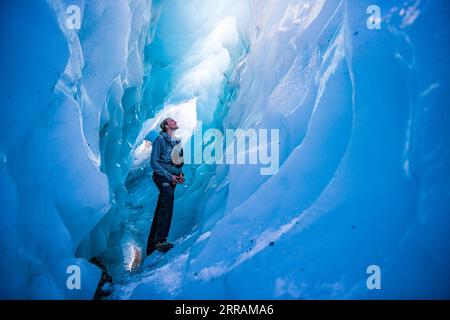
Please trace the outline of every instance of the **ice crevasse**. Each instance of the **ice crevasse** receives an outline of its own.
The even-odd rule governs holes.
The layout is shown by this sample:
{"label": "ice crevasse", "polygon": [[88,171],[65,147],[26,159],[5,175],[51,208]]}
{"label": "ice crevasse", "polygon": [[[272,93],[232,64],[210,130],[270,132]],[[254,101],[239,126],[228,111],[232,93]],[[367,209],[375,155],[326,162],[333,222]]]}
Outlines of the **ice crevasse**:
{"label": "ice crevasse", "polygon": [[[10,1],[1,4],[2,80],[0,99],[2,109],[0,141],[1,227],[1,298],[92,298],[102,272],[88,260],[99,256],[114,278],[113,299],[275,298],[280,299],[449,298],[449,165],[448,26],[446,22],[449,6],[446,1],[285,0],[277,1],[240,0],[182,1],[118,0],[112,1],[52,0],[44,1]],[[128,271],[136,250],[144,249],[157,197],[148,163],[149,149],[145,142],[155,138],[160,120],[168,116],[177,118],[184,143],[205,129],[279,129],[279,162],[275,174],[261,175],[261,165],[185,164],[186,185],[177,187],[174,217],[169,238],[177,245],[163,258],[147,257],[138,273]],[[381,269],[381,290],[367,289],[367,267],[375,265]],[[67,267],[75,265],[81,269],[81,290],[67,288]],[[80,30],[67,28],[68,6],[79,6],[82,20]],[[370,6],[376,4],[381,12],[380,28],[369,28]]]}

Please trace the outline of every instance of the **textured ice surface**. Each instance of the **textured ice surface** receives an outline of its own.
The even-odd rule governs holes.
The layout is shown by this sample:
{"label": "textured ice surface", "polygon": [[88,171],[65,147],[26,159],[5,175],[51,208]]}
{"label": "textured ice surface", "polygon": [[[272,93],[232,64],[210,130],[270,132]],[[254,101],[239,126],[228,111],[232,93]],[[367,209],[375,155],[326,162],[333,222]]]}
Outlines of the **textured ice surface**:
{"label": "textured ice surface", "polygon": [[[381,30],[367,29],[367,9],[374,1],[328,0],[283,0],[151,1],[147,0],[75,1],[84,14],[80,31],[65,29],[66,7],[74,1],[52,0],[45,2],[16,1],[1,5],[1,40],[10,50],[2,52],[1,66],[5,74],[1,89],[0,145],[1,221],[1,297],[44,298],[92,298],[100,271],[85,260],[99,255],[116,281],[112,299],[192,298],[448,298],[450,293],[448,231],[449,167],[448,24],[448,3],[443,0],[377,1],[382,13]],[[185,165],[186,185],[177,187],[174,217],[169,238],[177,244],[168,254],[148,256],[139,270],[130,271],[136,250],[144,250],[157,197],[148,162],[149,150],[144,141],[154,141],[160,120],[168,116],[176,118],[181,125],[180,135],[185,143],[203,124],[203,129],[249,128],[280,129],[280,168],[274,176],[261,176],[259,165]],[[84,281],[80,292],[67,291],[65,268],[73,263],[81,267]],[[366,286],[368,265],[379,265],[382,272],[382,290],[369,291]],[[29,7],[30,15],[22,15],[22,7]]]}
{"label": "textured ice surface", "polygon": [[[248,54],[236,64],[235,73],[223,88],[224,92],[238,88],[238,93],[227,102],[225,112],[216,114],[215,123],[226,128],[280,128],[281,167],[276,175],[270,177],[260,176],[258,167],[241,166],[189,167],[187,187],[178,193],[171,237],[179,242],[172,252],[155,264],[144,265],[142,273],[134,276],[118,287],[114,298],[385,298],[448,297],[447,256],[449,245],[445,235],[449,224],[444,204],[449,185],[444,173],[448,171],[447,131],[438,114],[447,114],[443,91],[437,91],[448,82],[441,68],[449,69],[443,39],[448,37],[448,27],[438,18],[443,2],[382,2],[383,26],[381,30],[369,30],[366,26],[368,1],[270,1],[249,3],[251,9],[241,11],[250,24],[239,28],[241,36],[251,44]],[[382,272],[382,291],[368,291],[366,267],[373,264],[380,265]],[[164,30],[166,21],[179,21],[163,8],[158,27]],[[436,55],[431,59],[426,44],[427,34],[438,29],[431,44]],[[154,46],[175,47],[156,36]],[[203,109],[197,106],[197,119],[207,119]],[[190,6],[177,3],[179,11],[188,11]],[[144,211],[152,214],[155,199]],[[179,50],[186,53],[183,59],[190,61],[190,50]],[[176,70],[185,62],[173,59]],[[440,128],[430,129],[436,120]],[[438,59],[440,66],[436,68],[433,59]],[[184,75],[169,82],[177,83]],[[171,30],[175,37],[177,29],[172,26]],[[208,108],[218,108],[213,102]]]}
{"label": "textured ice surface", "polygon": [[[150,17],[149,3],[145,1],[96,1],[92,2],[76,1],[84,13],[83,28],[79,31],[66,29],[66,7],[74,1],[18,1],[2,4],[1,17],[1,39],[8,51],[2,53],[1,63],[7,80],[2,81],[2,115],[1,119],[2,189],[2,227],[8,230],[2,233],[2,297],[35,298],[92,298],[101,272],[85,261],[73,259],[78,246],[78,257],[90,258],[92,253],[106,248],[106,235],[99,236],[89,250],[79,246],[105,215],[111,206],[109,177],[100,167],[100,134],[103,118],[108,118],[105,102],[110,98],[123,95],[122,78],[129,86],[142,79],[143,60],[136,62],[132,55],[143,54],[143,39],[138,37]],[[81,291],[68,292],[66,284],[66,268],[71,264],[80,264],[82,279]],[[120,83],[120,89],[116,88],[113,83]]]}

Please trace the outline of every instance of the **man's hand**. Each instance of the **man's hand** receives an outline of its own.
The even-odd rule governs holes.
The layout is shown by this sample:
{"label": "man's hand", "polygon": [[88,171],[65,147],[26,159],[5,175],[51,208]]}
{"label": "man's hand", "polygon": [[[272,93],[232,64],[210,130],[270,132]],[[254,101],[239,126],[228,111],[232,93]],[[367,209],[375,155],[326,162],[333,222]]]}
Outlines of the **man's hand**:
{"label": "man's hand", "polygon": [[185,180],[184,178],[184,174],[183,173],[179,173],[181,174],[177,176],[175,175],[172,176],[172,184],[176,185],[177,184],[183,184]]}

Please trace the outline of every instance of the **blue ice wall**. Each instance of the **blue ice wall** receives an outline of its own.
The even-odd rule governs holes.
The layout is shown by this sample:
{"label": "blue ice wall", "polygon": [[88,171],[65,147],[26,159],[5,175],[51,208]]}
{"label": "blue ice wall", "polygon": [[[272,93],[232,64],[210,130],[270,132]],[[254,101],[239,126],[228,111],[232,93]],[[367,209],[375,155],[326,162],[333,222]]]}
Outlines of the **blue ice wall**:
{"label": "blue ice wall", "polygon": [[[146,298],[259,298],[298,299],[449,298],[449,167],[448,24],[449,4],[443,0],[374,1],[332,0],[230,1],[152,1],[148,0],[86,1],[50,0],[46,1],[4,1],[0,6],[3,79],[1,83],[0,151],[1,217],[1,298],[92,298],[101,271],[86,260],[99,255],[115,279],[113,299]],[[185,165],[186,185],[177,187],[174,217],[169,238],[176,245],[167,255],[147,257],[138,271],[129,272],[137,251],[144,249],[157,197],[143,139],[153,140],[161,119],[174,116],[181,125],[178,133],[186,144],[192,136],[208,129],[278,129],[280,134],[279,167],[275,175],[261,175],[261,165]],[[68,290],[66,283],[69,265],[79,265],[82,276],[82,291]],[[68,30],[66,24],[68,5],[77,4],[82,12],[81,30]],[[381,290],[367,289],[367,267],[377,265],[381,271]],[[381,29],[367,28],[368,7],[375,4],[381,9]]]}
{"label": "blue ice wall", "polygon": [[[1,91],[2,116],[1,125],[2,185],[2,236],[2,298],[73,298],[92,299],[100,276],[100,270],[85,260],[106,249],[107,233],[94,238],[89,235],[114,206],[111,188],[113,178],[102,172],[100,156],[100,135],[101,121],[106,115],[104,103],[108,93],[114,98],[114,78],[133,84],[134,76],[142,80],[138,75],[142,63],[134,63],[140,55],[134,48],[139,40],[129,37],[133,26],[140,30],[146,22],[145,14],[150,15],[149,10],[136,10],[136,22],[131,26],[132,14],[127,2],[41,1],[10,1],[2,3],[1,37],[4,48],[1,61],[5,76]],[[69,17],[66,11],[70,4],[78,4],[84,19],[82,30],[68,29],[65,24]],[[78,266],[82,276],[80,290],[70,290],[66,282],[69,276],[67,269],[74,265]],[[137,65],[127,73],[127,53],[131,56],[129,66]],[[132,5],[133,13],[139,3]],[[90,241],[89,247],[82,245]]]}
{"label": "blue ice wall", "polygon": [[[101,272],[81,259],[76,259],[73,255],[76,243],[83,238],[84,226],[89,227],[89,215],[96,216],[103,205],[108,205],[107,193],[102,195],[102,182],[107,182],[94,167],[88,159],[80,141],[78,110],[61,99],[61,94],[55,90],[55,85],[63,74],[70,53],[53,11],[45,2],[31,1],[10,1],[1,4],[1,40],[3,44],[1,63],[4,75],[0,97],[2,109],[0,141],[2,158],[1,171],[1,195],[2,221],[1,298],[91,298]],[[81,283],[82,290],[70,293],[66,286],[66,267],[76,264],[85,275]],[[99,190],[95,197],[91,193],[93,189]],[[80,156],[71,157],[72,152]],[[86,187],[91,184],[92,190]]]}

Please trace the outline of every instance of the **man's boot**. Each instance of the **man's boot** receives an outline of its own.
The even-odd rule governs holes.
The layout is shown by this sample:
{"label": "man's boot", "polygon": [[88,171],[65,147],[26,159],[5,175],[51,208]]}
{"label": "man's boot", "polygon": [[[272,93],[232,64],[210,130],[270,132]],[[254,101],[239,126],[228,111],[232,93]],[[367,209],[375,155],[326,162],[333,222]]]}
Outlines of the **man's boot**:
{"label": "man's boot", "polygon": [[160,252],[164,253],[168,252],[172,247],[173,249],[173,244],[170,243],[165,240],[158,242],[155,246],[156,250],[158,250]]}

